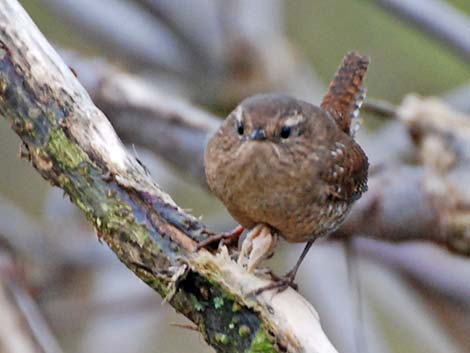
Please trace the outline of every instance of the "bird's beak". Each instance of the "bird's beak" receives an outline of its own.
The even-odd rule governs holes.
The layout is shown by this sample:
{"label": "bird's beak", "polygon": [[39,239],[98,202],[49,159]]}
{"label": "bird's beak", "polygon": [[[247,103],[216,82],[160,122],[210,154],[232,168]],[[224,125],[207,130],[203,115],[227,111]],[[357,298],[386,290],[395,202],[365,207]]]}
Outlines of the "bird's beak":
{"label": "bird's beak", "polygon": [[253,140],[259,141],[266,140],[266,132],[262,129],[257,129],[253,131],[250,136],[250,139]]}

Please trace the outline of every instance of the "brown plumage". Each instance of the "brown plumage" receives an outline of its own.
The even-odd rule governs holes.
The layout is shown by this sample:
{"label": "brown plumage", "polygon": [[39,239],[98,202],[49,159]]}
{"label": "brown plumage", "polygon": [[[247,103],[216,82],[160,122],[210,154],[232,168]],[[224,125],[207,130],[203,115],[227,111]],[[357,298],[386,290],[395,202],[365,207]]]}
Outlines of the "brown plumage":
{"label": "brown plumage", "polygon": [[252,229],[259,224],[263,224],[290,242],[311,242],[318,237],[329,234],[341,224],[353,203],[366,190],[368,165],[367,157],[361,148],[353,139],[351,125],[355,114],[363,98],[361,84],[367,67],[368,59],[356,53],[350,53],[345,58],[328,90],[320,108],[301,100],[278,94],[260,95],[244,100],[227,118],[208,144],[205,155],[205,170],[210,189],[224,204],[233,217],[245,228]]}
{"label": "brown plumage", "polygon": [[332,81],[325,96],[322,101],[320,107],[329,113],[333,117],[340,128],[345,132],[354,136],[356,126],[353,121],[358,118],[359,110],[365,97],[365,88],[361,85],[369,64],[369,58],[356,52],[350,52],[345,56]]}

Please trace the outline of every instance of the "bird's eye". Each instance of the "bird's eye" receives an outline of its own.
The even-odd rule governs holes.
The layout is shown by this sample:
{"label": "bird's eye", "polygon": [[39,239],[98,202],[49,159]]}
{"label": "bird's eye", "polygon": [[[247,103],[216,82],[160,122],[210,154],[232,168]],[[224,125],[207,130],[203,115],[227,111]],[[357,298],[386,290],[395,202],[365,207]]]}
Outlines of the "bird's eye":
{"label": "bird's eye", "polygon": [[291,127],[286,125],[282,127],[280,134],[281,138],[286,139],[290,136],[291,132]]}
{"label": "bird's eye", "polygon": [[243,135],[244,133],[244,126],[242,122],[237,122],[237,131],[239,135]]}

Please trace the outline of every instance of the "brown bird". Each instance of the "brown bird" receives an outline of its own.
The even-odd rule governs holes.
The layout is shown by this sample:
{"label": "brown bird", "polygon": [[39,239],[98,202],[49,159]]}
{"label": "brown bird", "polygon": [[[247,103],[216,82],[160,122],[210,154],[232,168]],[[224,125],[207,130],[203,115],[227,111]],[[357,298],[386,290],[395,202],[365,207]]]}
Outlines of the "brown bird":
{"label": "brown bird", "polygon": [[[270,254],[279,235],[289,242],[308,242],[295,267],[285,277],[276,277],[276,283],[261,290],[279,287],[295,286],[294,279],[299,266],[316,238],[330,234],[342,223],[352,205],[367,189],[368,160],[364,152],[354,139],[359,109],[365,94],[362,84],[369,62],[368,58],[352,51],[343,60],[322,102],[320,107],[280,94],[259,95],[246,99],[228,116],[214,136],[210,140],[205,151],[205,170],[209,187],[224,204],[229,212],[241,225],[232,235],[240,235],[244,228],[251,230],[242,245],[238,261],[250,271],[256,268],[260,262]],[[228,235],[223,235],[207,239],[204,245]]]}

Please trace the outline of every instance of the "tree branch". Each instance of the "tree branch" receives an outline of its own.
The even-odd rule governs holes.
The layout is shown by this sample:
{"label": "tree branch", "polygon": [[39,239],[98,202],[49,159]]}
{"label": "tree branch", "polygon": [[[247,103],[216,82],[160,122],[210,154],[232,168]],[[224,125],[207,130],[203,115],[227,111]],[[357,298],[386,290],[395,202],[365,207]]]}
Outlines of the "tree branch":
{"label": "tree branch", "polygon": [[63,353],[56,339],[51,332],[37,305],[31,297],[20,279],[20,272],[12,256],[6,251],[0,250],[0,312],[2,312],[2,324],[0,327],[0,340],[1,346],[6,352],[25,353]]}
{"label": "tree branch", "polygon": [[458,254],[470,256],[470,195],[467,182],[470,178],[470,120],[468,116],[453,110],[436,98],[420,98],[409,94],[403,101],[396,111],[397,118],[407,127],[409,135],[415,145],[414,156],[417,165],[399,166],[392,166],[377,173],[369,182],[369,191],[358,203],[344,226],[339,230],[338,234],[365,234],[391,241],[416,240],[426,240],[442,244]]}
{"label": "tree branch", "polygon": [[50,331],[36,304],[25,289],[21,282],[18,267],[10,253],[6,251],[0,246],[0,311],[2,314],[2,325],[0,325],[0,346],[4,352],[27,353],[63,353],[55,338]]}
{"label": "tree branch", "polygon": [[107,116],[112,117],[112,124],[126,142],[132,142],[149,149],[166,158],[171,163],[179,169],[189,174],[205,185],[205,175],[203,167],[204,149],[209,136],[217,130],[221,120],[211,114],[181,100],[164,93],[157,88],[134,76],[113,70],[113,72],[101,72],[104,76],[96,72],[100,82],[98,89],[91,92],[94,100]]}
{"label": "tree branch", "polygon": [[45,39],[16,0],[5,0],[0,3],[0,114],[10,121],[12,127],[22,140],[22,155],[30,160],[39,173],[52,184],[60,187],[81,210],[95,227],[100,239],[106,242],[125,265],[150,286],[160,293],[173,307],[196,323],[205,340],[219,352],[303,352],[332,353],[336,352],[321,329],[316,311],[297,293],[290,289],[276,295],[269,291],[257,297],[248,294],[268,282],[247,273],[230,258],[225,248],[215,255],[205,250],[195,252],[196,242],[204,238],[205,226],[198,220],[182,211],[168,195],[164,193],[150,177],[143,166],[127,152],[102,112],[96,108],[85,90]]}
{"label": "tree branch", "polygon": [[[111,56],[117,58],[132,68],[141,68],[161,69],[179,75],[189,75],[192,71],[190,67],[191,63],[190,54],[183,43],[163,24],[158,22],[155,18],[150,17],[141,8],[129,1],[107,0],[98,1],[88,0],[83,0],[79,2],[71,0],[43,0],[44,4],[50,8],[53,12],[69,25],[74,26],[76,31],[92,45]],[[126,26],[122,26],[122,18],[126,18]],[[102,21],[105,16],[107,21]]]}
{"label": "tree branch", "polygon": [[470,57],[470,42],[468,36],[468,17],[454,8],[446,1],[434,0],[409,1],[405,0],[375,0],[379,5],[395,13],[399,17],[407,21],[427,34],[432,36],[461,56],[467,61]]}

